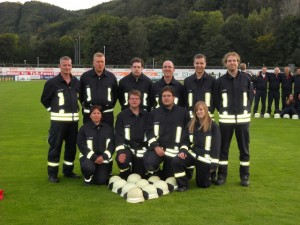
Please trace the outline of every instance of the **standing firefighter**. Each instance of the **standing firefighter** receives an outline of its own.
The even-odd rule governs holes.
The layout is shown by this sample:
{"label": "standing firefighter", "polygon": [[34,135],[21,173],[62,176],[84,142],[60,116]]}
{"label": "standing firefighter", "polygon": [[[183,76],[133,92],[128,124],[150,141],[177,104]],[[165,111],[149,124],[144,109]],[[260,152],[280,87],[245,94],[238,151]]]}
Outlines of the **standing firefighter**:
{"label": "standing firefighter", "polygon": [[63,168],[63,173],[65,177],[75,178],[79,178],[81,177],[73,173],[74,163],[76,152],[76,139],[78,131],[79,110],[78,101],[78,95],[80,88],[80,83],[76,78],[71,75],[72,63],[71,58],[65,56],[60,59],[60,65],[59,63],[60,72],[57,76],[49,80],[45,84],[44,89],[41,97],[41,101],[44,106],[50,113],[51,119],[51,123],[48,142],[50,146],[48,153],[48,180],[55,183],[59,182],[58,173],[61,150],[63,142],[65,140],[65,148]]}
{"label": "standing firefighter", "polygon": [[242,186],[249,186],[249,169],[250,163],[249,144],[250,140],[249,133],[249,125],[251,117],[251,104],[253,96],[253,90],[250,79],[239,71],[238,70],[238,66],[240,62],[240,56],[235,52],[228,52],[223,59],[223,63],[227,69],[227,73],[220,77],[217,81],[214,93],[214,97],[219,115],[219,123],[221,134],[221,147],[219,165],[218,174],[218,178],[216,182],[217,185],[221,185],[226,182],[228,167],[228,159],[230,143],[234,132],[236,137],[240,154],[240,178]]}

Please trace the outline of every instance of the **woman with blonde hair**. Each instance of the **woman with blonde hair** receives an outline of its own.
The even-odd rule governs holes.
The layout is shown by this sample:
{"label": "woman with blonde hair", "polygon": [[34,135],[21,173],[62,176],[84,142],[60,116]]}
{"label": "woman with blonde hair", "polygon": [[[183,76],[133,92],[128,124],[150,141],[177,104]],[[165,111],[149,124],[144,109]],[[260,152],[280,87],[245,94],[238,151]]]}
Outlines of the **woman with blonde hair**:
{"label": "woman with blonde hair", "polygon": [[200,101],[195,104],[193,114],[193,119],[189,123],[183,133],[182,138],[180,152],[173,160],[172,164],[174,173],[178,186],[178,192],[186,191],[189,187],[188,179],[186,175],[186,169],[191,166],[195,165],[196,171],[196,183],[198,187],[205,188],[209,187],[211,184],[211,173],[216,171],[219,159],[221,137],[218,125],[210,117],[206,103],[202,101]]}

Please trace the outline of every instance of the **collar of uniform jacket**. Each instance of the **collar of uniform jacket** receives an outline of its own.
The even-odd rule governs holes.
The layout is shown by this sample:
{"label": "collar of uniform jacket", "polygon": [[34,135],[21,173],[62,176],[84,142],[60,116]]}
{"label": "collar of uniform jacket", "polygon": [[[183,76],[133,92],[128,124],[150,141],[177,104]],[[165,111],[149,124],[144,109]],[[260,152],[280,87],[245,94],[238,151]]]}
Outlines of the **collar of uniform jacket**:
{"label": "collar of uniform jacket", "polygon": [[208,74],[204,71],[204,72],[203,76],[199,79],[197,79],[197,77],[196,73],[193,74],[194,78],[194,81],[197,81],[203,79],[207,79]]}
{"label": "collar of uniform jacket", "polygon": [[[106,70],[105,67],[101,75],[99,76],[102,77],[106,77],[107,75],[106,74]],[[93,67],[94,75],[95,77],[99,77],[94,68]]]}
{"label": "collar of uniform jacket", "polygon": [[173,75],[172,78],[169,84],[166,83],[164,79],[164,75],[160,80],[160,81],[162,85],[161,86],[171,85],[175,85],[174,79],[175,80]]}

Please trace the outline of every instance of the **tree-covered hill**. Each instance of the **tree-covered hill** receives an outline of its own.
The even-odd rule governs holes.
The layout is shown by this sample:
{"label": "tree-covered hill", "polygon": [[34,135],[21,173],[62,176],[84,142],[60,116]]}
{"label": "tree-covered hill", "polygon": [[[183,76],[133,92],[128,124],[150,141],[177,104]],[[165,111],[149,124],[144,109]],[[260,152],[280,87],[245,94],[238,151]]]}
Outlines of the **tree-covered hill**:
{"label": "tree-covered hill", "polygon": [[38,56],[40,63],[57,63],[58,58],[62,55],[68,55],[72,57],[75,64],[90,64],[93,53],[97,51],[105,51],[108,64],[127,64],[132,57],[137,56],[141,57],[150,65],[155,59],[155,64],[159,65],[166,59],[173,60],[176,65],[191,65],[191,60],[194,54],[201,52],[207,55],[209,66],[220,65],[221,57],[228,51],[236,51],[241,54],[243,61],[251,65],[284,65],[292,63],[300,66],[300,0],[159,0],[113,0],[85,10],[69,11],[50,4],[33,1],[24,4],[4,2],[0,4],[0,64],[22,63],[25,58],[28,63],[34,64]]}

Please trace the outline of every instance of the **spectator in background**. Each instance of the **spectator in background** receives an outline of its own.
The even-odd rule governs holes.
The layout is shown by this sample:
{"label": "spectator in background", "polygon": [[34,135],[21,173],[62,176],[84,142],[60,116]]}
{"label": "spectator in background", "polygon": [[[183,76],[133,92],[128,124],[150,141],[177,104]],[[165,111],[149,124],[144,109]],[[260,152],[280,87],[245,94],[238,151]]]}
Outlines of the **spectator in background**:
{"label": "spectator in background", "polygon": [[83,124],[90,120],[90,108],[94,105],[99,105],[102,110],[102,122],[109,124],[111,126],[113,126],[114,120],[113,110],[117,100],[117,91],[118,87],[117,80],[114,74],[105,69],[105,54],[98,52],[93,55],[93,68],[86,72],[84,72],[80,78],[81,85],[80,94],[80,100],[82,104]]}
{"label": "spectator in background", "polygon": [[50,182],[59,183],[58,172],[62,145],[65,140],[65,147],[63,167],[63,173],[65,177],[74,178],[79,178],[81,177],[73,172],[76,153],[76,141],[78,130],[79,111],[78,100],[78,96],[80,88],[80,83],[77,78],[73,77],[71,73],[72,67],[72,61],[70,57],[66,56],[60,58],[59,69],[60,67],[60,73],[46,82],[43,91],[41,98],[41,102],[50,113],[51,121],[48,140],[49,145],[50,145],[48,153],[48,179]]}
{"label": "spectator in background", "polygon": [[174,74],[175,69],[174,66],[173,62],[172,62],[168,60],[163,63],[162,67],[163,77],[158,81],[153,84],[151,92],[151,98],[152,106],[153,108],[157,108],[162,104],[161,99],[161,92],[162,88],[168,85],[174,89],[175,97],[174,103],[177,105],[184,107],[184,91],[183,86],[180,82],[175,79]]}
{"label": "spectator in background", "polygon": [[298,113],[296,109],[296,103],[294,99],[294,96],[291,92],[286,100],[285,105],[285,106],[282,111],[281,113],[281,117],[284,117],[284,115],[288,114],[290,118],[291,117],[294,115],[298,115]]}
{"label": "spectator in background", "polygon": [[284,67],[284,72],[285,73],[281,74],[282,85],[281,86],[281,91],[282,109],[286,108],[285,107],[286,99],[288,99],[289,96],[291,92],[292,94],[293,77],[288,66]]}
{"label": "spectator in background", "polygon": [[297,99],[300,92],[300,68],[299,66],[296,70],[296,74],[293,76],[294,88],[294,99]]}
{"label": "spectator in background", "polygon": [[[253,75],[251,71],[247,70],[247,67],[245,63],[241,63],[239,67],[241,71],[242,72],[246,74],[250,79],[251,81],[252,86],[254,84],[252,83],[256,80],[256,76],[254,74]],[[253,89],[253,96],[255,96],[255,92]]]}
{"label": "spectator in background", "polygon": [[275,105],[274,114],[274,115],[279,113],[279,108],[280,90],[280,84],[281,82],[280,69],[277,67],[274,68],[274,73],[268,73],[269,86],[268,99],[268,106],[267,113],[271,114],[272,104],[274,100]]}
{"label": "spectator in background", "polygon": [[253,84],[253,87],[255,95],[255,105],[254,103],[253,113],[255,117],[260,117],[259,116],[257,116],[258,105],[261,100],[261,109],[260,116],[263,117],[265,113],[266,107],[266,103],[267,89],[269,73],[267,71],[267,67],[263,66],[261,71],[258,72],[256,79]]}
{"label": "spectator in background", "polygon": [[122,111],[127,108],[129,107],[128,102],[128,95],[129,91],[134,90],[138,90],[142,93],[141,102],[141,108],[147,111],[151,111],[151,104],[150,97],[152,85],[152,80],[142,73],[144,66],[144,61],[140,58],[135,57],[131,61],[131,73],[121,79],[119,83],[118,97],[121,108]]}
{"label": "spectator in background", "polygon": [[81,153],[80,157],[80,161],[81,169],[84,179],[85,185],[96,184],[103,185],[107,183],[111,169],[110,162],[115,149],[114,146],[114,135],[113,128],[107,124],[101,122],[102,118],[102,111],[100,106],[95,105],[90,108],[90,116],[91,120],[86,122],[80,129],[78,134],[77,143],[79,149]]}

